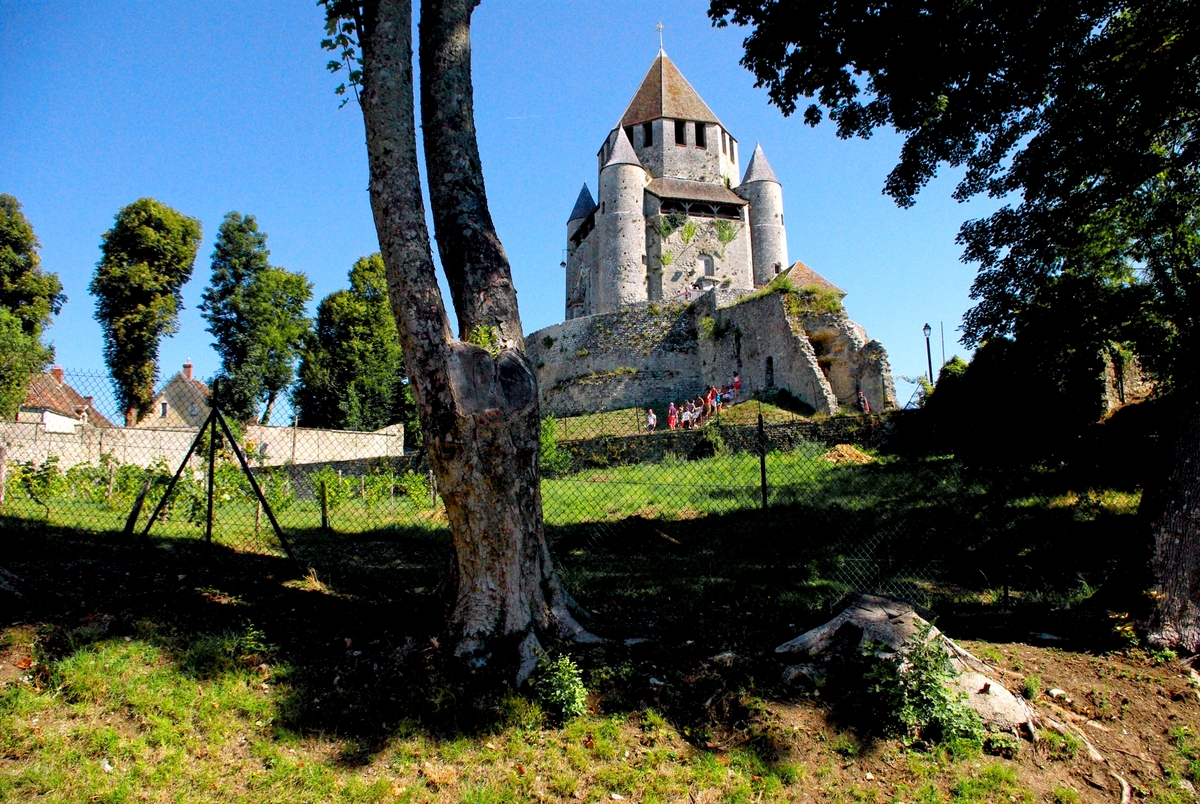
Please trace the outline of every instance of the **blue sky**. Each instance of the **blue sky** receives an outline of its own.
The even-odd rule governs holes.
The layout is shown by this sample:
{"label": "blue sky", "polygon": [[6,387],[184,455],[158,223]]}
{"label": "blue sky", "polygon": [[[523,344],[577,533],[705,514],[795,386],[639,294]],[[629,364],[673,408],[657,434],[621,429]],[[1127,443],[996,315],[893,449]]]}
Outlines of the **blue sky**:
{"label": "blue sky", "polygon": [[[321,10],[312,2],[112,2],[100,3],[29,2],[7,6],[0,22],[6,77],[0,85],[0,190],[17,196],[41,240],[44,266],[60,275],[70,301],[49,332],[61,365],[73,369],[103,369],[101,336],[87,287],[99,255],[100,237],[120,207],[142,196],[151,196],[201,220],[205,233],[177,335],[163,344],[160,369],[167,376],[190,356],[200,377],[213,375],[219,365],[196,307],[208,278],[213,235],[226,211],[252,212],[268,235],[274,263],[308,274],[318,298],[344,285],[353,259],[378,249],[367,194],[367,165],[361,116],[353,105],[339,110],[334,78],[325,69]],[[961,263],[954,238],[963,219],[985,216],[996,205],[988,200],[961,205],[948,198],[955,176],[947,173],[922,192],[914,209],[901,210],[880,192],[901,144],[889,131],[867,140],[838,141],[830,124],[810,129],[797,117],[783,118],[739,63],[743,30],[711,28],[702,2],[526,2],[486,0],[475,13],[473,39],[477,121],[490,206],[511,261],[527,332],[563,318],[565,219],[583,182],[596,189],[594,154],[634,93],[659,48],[654,24],[663,22],[667,53],[740,143],[744,161],[759,140],[784,188],[790,259],[801,259],[846,291],[849,314],[887,347],[897,376],[924,372],[923,323],[933,324],[935,368],[941,358],[936,329],[945,321],[947,355],[964,352],[956,339],[974,269]],[[902,404],[912,386],[901,387]]]}

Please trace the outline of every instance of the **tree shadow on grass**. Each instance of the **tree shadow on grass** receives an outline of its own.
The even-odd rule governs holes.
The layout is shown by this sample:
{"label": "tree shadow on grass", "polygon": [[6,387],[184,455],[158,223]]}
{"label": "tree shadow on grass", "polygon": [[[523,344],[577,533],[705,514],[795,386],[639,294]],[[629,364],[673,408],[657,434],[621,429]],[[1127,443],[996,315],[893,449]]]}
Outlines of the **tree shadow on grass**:
{"label": "tree shadow on grass", "polygon": [[[1073,493],[1070,480],[1052,475],[991,480],[969,476],[948,462],[890,463],[840,467],[815,485],[798,481],[770,489],[767,511],[755,510],[761,489],[712,488],[715,513],[688,511],[685,518],[630,518],[547,528],[548,541],[566,585],[590,617],[589,627],[610,641],[596,648],[565,647],[580,663],[605,712],[657,708],[700,747],[743,739],[769,753],[770,734],[755,726],[756,699],[785,700],[797,694],[780,683],[781,662],[772,648],[830,617],[831,608],[850,589],[882,584],[928,598],[953,636],[975,633],[1001,639],[1055,629],[1069,636],[1073,627],[1057,609],[1080,578],[1098,583],[1130,540],[1133,514]],[[277,709],[277,727],[297,733],[336,733],[347,740],[344,762],[364,761],[398,735],[418,728],[435,739],[494,727],[499,716],[495,690],[481,691],[435,643],[447,609],[437,593],[450,559],[448,535],[437,527],[396,528],[357,534],[331,534],[316,530],[288,532],[300,562],[181,538],[129,541],[119,534],[89,533],[0,517],[7,544],[4,566],[19,576],[25,597],[4,604],[0,627],[23,623],[44,626],[42,651],[57,659],[80,647],[86,627],[97,637],[136,636],[158,641],[188,673],[195,669],[196,646],[219,634],[254,631],[271,650],[270,663],[289,668]],[[1096,648],[1098,633],[1089,632],[1079,647]],[[1003,584],[1012,596],[1005,602],[993,594]]]}

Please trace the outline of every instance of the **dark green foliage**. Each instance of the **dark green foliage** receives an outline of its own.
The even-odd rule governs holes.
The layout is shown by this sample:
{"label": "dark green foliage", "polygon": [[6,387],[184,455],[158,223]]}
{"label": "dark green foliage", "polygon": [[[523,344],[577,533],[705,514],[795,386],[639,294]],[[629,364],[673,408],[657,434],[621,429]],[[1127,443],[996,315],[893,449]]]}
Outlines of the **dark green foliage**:
{"label": "dark green foliage", "polygon": [[268,424],[273,403],[292,383],[297,355],[310,326],[304,309],[311,296],[311,285],[304,275],[269,265],[265,233],[260,232],[254,217],[230,211],[220,227],[212,259],[212,276],[200,308],[216,340],[215,347],[223,362],[215,394],[222,409],[241,422],[260,417]]}
{"label": "dark green foliage", "polygon": [[357,260],[350,272],[350,289],[331,293],[319,304],[315,331],[309,335],[304,346],[294,399],[301,426],[373,431],[392,424],[404,423],[411,444],[419,432],[401,354],[398,334],[389,303],[382,257],[377,253]]}
{"label": "dark green foliage", "polygon": [[89,289],[97,299],[96,317],[104,330],[105,360],[116,386],[118,402],[125,411],[136,411],[139,418],[145,415],[152,400],[159,346],[162,338],[177,331],[179,310],[182,304],[181,289],[191,276],[201,234],[200,223],[153,199],[142,198],[117,212],[114,227],[102,236],[102,256]]}
{"label": "dark green foliage", "polygon": [[10,194],[0,194],[0,308],[5,308],[19,319],[24,332],[37,338],[49,323],[52,315],[59,313],[66,300],[57,274],[43,271],[38,250],[40,246],[31,225],[22,212],[20,203]]}
{"label": "dark green foliage", "polygon": [[1200,291],[1200,148],[1196,148],[1196,122],[1200,117],[1200,31],[1194,26],[1194,4],[1180,0],[1126,3],[1104,0],[1051,3],[876,2],[857,5],[818,0],[782,5],[768,0],[712,0],[709,15],[719,24],[750,25],[743,61],[786,115],[794,112],[801,97],[813,99],[803,116],[813,126],[828,112],[842,137],[868,137],[877,127],[890,126],[905,137],[899,163],[885,181],[886,192],[907,207],[943,163],[966,170],[953,195],[961,201],[981,193],[1013,200],[988,218],[963,224],[959,237],[966,261],[980,264],[964,329],[968,346],[1008,336],[1051,351],[1065,377],[1088,374],[1108,341],[1131,345],[1158,377],[1169,382],[1192,364]]}
{"label": "dark green foliage", "polygon": [[42,271],[38,252],[39,244],[31,225],[22,212],[19,202],[12,195],[0,194],[0,417],[12,418],[23,400],[31,377],[44,369],[53,359],[53,349],[44,344],[41,338],[43,330],[66,301],[58,275]]}

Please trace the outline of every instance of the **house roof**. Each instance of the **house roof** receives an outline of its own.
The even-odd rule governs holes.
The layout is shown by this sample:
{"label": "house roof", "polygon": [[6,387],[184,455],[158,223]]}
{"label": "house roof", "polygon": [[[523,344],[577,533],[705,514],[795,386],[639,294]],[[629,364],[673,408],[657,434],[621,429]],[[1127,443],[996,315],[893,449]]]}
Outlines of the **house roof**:
{"label": "house roof", "polygon": [[618,129],[614,146],[610,156],[601,169],[618,164],[630,164],[643,167],[623,129]]}
{"label": "house roof", "polygon": [[758,181],[771,181],[778,184],[779,182],[764,154],[760,144],[756,144],[756,146],[746,170],[742,181],[743,185]]}
{"label": "house roof", "polygon": [[716,116],[661,49],[618,124],[618,128],[661,118],[683,119],[721,124]]}
{"label": "house roof", "polygon": [[78,418],[82,412],[87,411],[88,422],[96,426],[105,427],[113,427],[112,423],[94,408],[92,404],[67,383],[59,380],[53,373],[43,373],[35,376],[31,381],[21,407],[27,409],[47,410],[71,418]]}
{"label": "house roof", "polygon": [[203,382],[194,378],[188,378],[183,371],[179,371],[159,389],[155,396],[156,399],[164,394],[169,386],[177,380],[202,397],[206,404],[211,395],[211,389]]}
{"label": "house roof", "polygon": [[830,282],[801,261],[797,261],[788,268],[787,274],[793,285],[798,288],[814,286],[835,292],[845,297],[846,292]]}
{"label": "house roof", "polygon": [[592,196],[586,183],[584,184],[577,199],[568,219],[568,222],[585,218],[598,206]]}
{"label": "house roof", "polygon": [[743,206],[748,203],[723,185],[724,184],[665,178],[657,178],[652,180],[646,188],[646,191],[660,198],[673,198],[702,201],[713,203]]}

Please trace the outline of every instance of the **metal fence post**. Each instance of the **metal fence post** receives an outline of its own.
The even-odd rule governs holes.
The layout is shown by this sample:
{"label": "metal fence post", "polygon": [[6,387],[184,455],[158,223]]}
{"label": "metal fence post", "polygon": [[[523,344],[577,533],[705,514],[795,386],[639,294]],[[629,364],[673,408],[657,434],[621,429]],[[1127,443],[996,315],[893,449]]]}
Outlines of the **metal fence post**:
{"label": "metal fence post", "polygon": [[321,527],[323,531],[329,529],[328,505],[327,484],[323,478],[320,482]]}
{"label": "metal fence post", "polygon": [[766,457],[766,448],[767,444],[766,440],[763,416],[761,412],[758,415],[758,436],[760,460],[761,489],[762,501],[762,510],[765,512],[768,506],[768,491]]}
{"label": "metal fence post", "polygon": [[[215,467],[216,447],[218,436],[215,420],[209,430],[210,443],[209,447],[207,481],[207,505],[205,538],[207,543],[211,543],[212,537],[214,503]],[[216,414],[216,405],[214,400],[213,405],[214,417]],[[216,381],[213,386],[215,397]]]}

